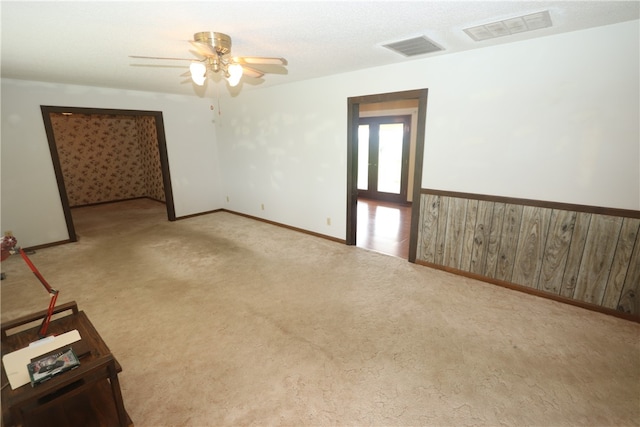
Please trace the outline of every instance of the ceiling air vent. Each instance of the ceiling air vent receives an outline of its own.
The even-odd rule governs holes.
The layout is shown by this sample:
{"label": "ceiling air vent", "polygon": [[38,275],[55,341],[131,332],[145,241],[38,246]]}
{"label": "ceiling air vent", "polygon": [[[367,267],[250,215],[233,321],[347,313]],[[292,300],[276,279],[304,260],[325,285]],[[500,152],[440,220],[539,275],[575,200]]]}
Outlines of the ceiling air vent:
{"label": "ceiling air vent", "polygon": [[430,40],[423,36],[386,44],[382,46],[405,56],[409,57],[431,53],[443,50],[442,48]]}
{"label": "ceiling air vent", "polygon": [[551,27],[552,24],[548,10],[541,12],[508,19],[465,29],[464,30],[473,40],[480,41],[509,35],[522,32],[530,31],[542,28]]}

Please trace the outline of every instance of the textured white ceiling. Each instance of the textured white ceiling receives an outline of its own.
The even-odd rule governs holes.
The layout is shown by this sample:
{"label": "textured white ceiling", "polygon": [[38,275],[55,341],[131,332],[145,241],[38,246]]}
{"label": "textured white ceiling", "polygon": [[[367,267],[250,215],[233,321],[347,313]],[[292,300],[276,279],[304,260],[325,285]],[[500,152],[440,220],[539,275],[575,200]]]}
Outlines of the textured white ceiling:
{"label": "textured white ceiling", "polygon": [[[189,40],[198,31],[214,31],[229,34],[233,40],[232,54],[250,56],[283,56],[289,61],[288,74],[268,74],[261,80],[245,79],[240,88],[244,90],[423,58],[626,21],[640,19],[640,2],[588,1],[288,1],[174,1],[170,2],[148,1],[86,1],[62,2],[2,1],[0,5],[1,31],[1,77],[170,93],[197,94],[189,78],[182,75],[187,70],[188,62],[133,59],[128,55],[140,55],[191,58]],[[536,12],[548,10],[553,23],[552,27],[480,42],[473,41],[462,29]],[[408,59],[386,49],[381,45],[421,35],[427,36],[445,50]]]}

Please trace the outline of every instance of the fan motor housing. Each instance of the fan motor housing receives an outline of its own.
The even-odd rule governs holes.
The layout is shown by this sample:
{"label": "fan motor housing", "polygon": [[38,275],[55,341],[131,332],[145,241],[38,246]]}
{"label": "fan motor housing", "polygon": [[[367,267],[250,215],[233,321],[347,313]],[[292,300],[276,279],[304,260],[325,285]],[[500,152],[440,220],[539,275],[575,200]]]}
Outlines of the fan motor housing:
{"label": "fan motor housing", "polygon": [[228,54],[231,50],[231,37],[226,34],[222,33],[214,32],[199,32],[194,34],[194,40],[201,43],[205,43],[214,47],[216,51],[223,55]]}

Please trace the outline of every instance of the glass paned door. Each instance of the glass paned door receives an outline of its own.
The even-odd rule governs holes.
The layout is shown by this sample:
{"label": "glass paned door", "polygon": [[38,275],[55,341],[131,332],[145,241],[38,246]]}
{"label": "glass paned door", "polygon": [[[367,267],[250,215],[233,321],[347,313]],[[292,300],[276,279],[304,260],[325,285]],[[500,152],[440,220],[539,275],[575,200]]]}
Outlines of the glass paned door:
{"label": "glass paned door", "polygon": [[360,190],[368,190],[369,164],[369,125],[360,125],[358,131],[358,165],[357,188]]}
{"label": "glass paned door", "polygon": [[392,124],[381,124],[379,128],[378,161],[378,191],[383,192],[397,194],[401,193],[402,168],[404,125],[403,123],[394,123]]}
{"label": "glass paned door", "polygon": [[377,117],[360,118],[358,133],[358,194],[363,197],[398,202],[407,202],[407,176],[410,116],[381,116]]}

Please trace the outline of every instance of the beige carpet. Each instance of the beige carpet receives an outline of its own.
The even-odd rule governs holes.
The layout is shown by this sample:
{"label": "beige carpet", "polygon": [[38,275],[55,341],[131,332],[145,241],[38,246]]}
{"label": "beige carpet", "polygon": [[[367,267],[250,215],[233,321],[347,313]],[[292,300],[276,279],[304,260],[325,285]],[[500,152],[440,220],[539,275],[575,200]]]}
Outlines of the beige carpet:
{"label": "beige carpet", "polygon": [[[78,209],[73,211],[79,242],[40,250],[30,258],[50,283],[61,291],[59,302],[77,300],[123,366],[121,381],[126,408],[137,426],[356,425],[392,426],[407,425],[450,426],[483,425],[497,426],[640,425],[640,325],[416,265],[404,260],[341,244],[224,212],[169,223],[162,204],[144,200]],[[8,278],[2,282],[2,321],[46,307],[49,298],[19,256],[13,256],[1,265]]]}

